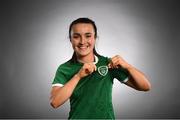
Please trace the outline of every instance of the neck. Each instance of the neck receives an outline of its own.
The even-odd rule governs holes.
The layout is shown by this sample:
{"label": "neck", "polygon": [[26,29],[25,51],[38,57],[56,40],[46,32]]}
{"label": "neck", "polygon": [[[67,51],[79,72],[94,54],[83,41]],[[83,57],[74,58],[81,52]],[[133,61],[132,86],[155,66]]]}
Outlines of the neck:
{"label": "neck", "polygon": [[82,63],[89,63],[94,62],[94,53],[84,56],[77,56],[77,60]]}

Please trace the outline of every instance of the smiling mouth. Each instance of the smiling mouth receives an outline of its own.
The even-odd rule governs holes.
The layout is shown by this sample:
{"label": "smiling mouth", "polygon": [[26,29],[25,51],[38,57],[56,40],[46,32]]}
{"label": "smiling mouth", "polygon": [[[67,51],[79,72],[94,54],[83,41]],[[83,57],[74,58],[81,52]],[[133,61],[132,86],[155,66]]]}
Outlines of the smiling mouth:
{"label": "smiling mouth", "polygon": [[81,50],[84,50],[88,48],[90,46],[79,46],[77,47]]}

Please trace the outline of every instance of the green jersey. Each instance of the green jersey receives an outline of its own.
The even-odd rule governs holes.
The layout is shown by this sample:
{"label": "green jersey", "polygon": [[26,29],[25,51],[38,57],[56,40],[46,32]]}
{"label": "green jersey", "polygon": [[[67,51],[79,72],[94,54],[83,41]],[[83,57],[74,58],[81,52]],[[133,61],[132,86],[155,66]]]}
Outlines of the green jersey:
{"label": "green jersey", "polygon": [[[127,81],[128,75],[128,71],[122,68],[114,69],[108,69],[107,64],[108,66],[109,60],[107,57],[99,56],[96,59],[96,65],[98,69],[98,70],[80,80],[74,90],[70,98],[70,106],[69,119],[92,119],[90,118],[97,119],[115,119],[114,110],[113,112],[112,95],[112,91],[113,79],[115,78],[119,80],[121,82],[125,82],[126,79]],[[53,86],[57,86],[66,84],[81,68],[83,64],[78,62],[76,63],[70,62],[72,61],[67,61],[67,62],[59,66],[59,68],[58,68],[53,82]]]}

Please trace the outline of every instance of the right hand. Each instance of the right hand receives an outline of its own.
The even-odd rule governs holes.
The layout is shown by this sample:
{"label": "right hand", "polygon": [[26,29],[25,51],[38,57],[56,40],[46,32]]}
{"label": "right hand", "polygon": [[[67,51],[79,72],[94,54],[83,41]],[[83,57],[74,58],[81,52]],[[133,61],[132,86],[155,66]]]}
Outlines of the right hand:
{"label": "right hand", "polygon": [[80,78],[80,79],[86,76],[91,74],[92,73],[97,70],[97,68],[95,64],[93,63],[84,63],[83,67],[81,68],[77,74]]}

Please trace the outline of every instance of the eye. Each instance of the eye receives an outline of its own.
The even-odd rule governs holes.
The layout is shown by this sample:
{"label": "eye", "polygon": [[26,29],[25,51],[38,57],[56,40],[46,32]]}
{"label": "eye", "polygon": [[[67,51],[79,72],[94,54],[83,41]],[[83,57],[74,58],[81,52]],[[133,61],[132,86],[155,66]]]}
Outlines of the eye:
{"label": "eye", "polygon": [[90,35],[86,35],[86,38],[90,38],[92,36]]}
{"label": "eye", "polygon": [[73,38],[76,39],[80,37],[78,35],[74,35]]}

